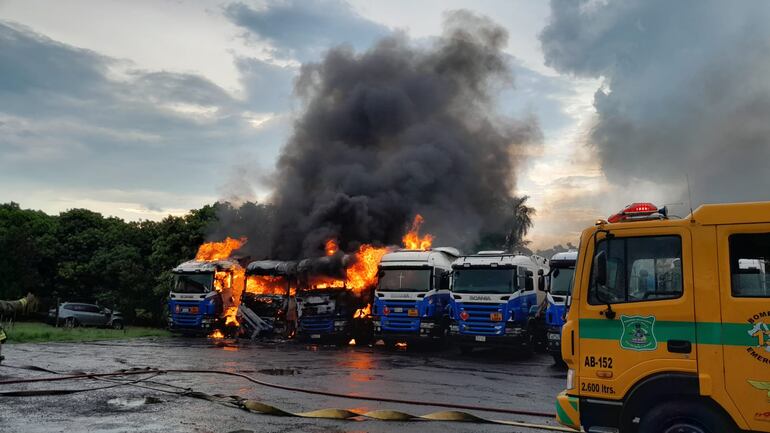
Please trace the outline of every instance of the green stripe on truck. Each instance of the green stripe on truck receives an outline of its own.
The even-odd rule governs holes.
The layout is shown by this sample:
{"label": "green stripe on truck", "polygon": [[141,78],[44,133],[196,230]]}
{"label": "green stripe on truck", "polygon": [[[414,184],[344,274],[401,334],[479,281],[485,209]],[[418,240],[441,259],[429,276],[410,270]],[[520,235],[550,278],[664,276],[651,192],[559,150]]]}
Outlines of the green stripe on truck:
{"label": "green stripe on truck", "polygon": [[[678,321],[656,321],[653,328],[656,339],[660,342],[665,342],[669,340],[684,340],[703,344],[741,346],[753,346],[757,344],[757,339],[749,334],[752,326],[747,323],[690,322]],[[579,337],[587,339],[612,340],[620,341],[622,333],[622,325],[620,319],[579,319]]]}

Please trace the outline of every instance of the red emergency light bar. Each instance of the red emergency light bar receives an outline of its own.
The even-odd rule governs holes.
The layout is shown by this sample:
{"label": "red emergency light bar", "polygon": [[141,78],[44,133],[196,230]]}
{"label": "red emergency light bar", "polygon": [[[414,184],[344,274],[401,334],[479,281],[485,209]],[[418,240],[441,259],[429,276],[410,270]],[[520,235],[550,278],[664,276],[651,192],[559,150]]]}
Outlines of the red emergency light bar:
{"label": "red emergency light bar", "polygon": [[650,216],[659,213],[663,216],[665,216],[665,210],[659,210],[656,206],[651,203],[634,203],[627,206],[622,210],[620,212],[609,217],[607,221],[610,223],[614,223],[636,218]]}

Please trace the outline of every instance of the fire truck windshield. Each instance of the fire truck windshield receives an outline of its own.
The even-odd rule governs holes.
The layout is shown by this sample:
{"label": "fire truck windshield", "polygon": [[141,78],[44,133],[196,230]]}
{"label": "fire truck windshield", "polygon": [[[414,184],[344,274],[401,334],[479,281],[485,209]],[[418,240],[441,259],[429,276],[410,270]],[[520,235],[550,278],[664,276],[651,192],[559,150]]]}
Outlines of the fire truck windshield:
{"label": "fire truck windshield", "polygon": [[552,270],[550,293],[553,295],[565,296],[570,294],[574,272],[574,268],[556,268]]}
{"label": "fire truck windshield", "polygon": [[511,293],[515,292],[515,269],[469,269],[455,270],[453,274],[454,281],[453,288],[453,292],[462,293],[482,293],[486,294]]}
{"label": "fire truck windshield", "polygon": [[414,292],[427,292],[430,288],[431,271],[428,269],[385,269],[379,277],[378,288],[379,291]]}
{"label": "fire truck windshield", "polygon": [[175,274],[173,288],[172,292],[177,293],[207,293],[212,290],[213,280],[213,273],[203,273],[201,274]]}

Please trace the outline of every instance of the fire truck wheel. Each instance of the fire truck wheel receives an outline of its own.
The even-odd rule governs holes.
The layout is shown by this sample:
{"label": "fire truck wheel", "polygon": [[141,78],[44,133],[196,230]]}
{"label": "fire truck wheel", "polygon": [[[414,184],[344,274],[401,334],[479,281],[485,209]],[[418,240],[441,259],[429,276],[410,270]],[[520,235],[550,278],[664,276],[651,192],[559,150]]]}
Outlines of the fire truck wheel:
{"label": "fire truck wheel", "polygon": [[692,401],[670,401],[658,405],[642,416],[638,432],[643,433],[732,433],[736,430],[729,420],[715,409],[707,405]]}

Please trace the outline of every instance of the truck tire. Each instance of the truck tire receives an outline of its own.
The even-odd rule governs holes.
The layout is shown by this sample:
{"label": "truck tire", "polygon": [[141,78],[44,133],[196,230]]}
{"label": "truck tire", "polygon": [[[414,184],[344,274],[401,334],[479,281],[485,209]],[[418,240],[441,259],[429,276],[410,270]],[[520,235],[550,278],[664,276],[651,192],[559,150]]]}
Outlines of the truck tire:
{"label": "truck tire", "polygon": [[656,406],[641,416],[638,433],[735,433],[735,428],[731,421],[718,411],[708,405],[693,401],[669,401]]}

